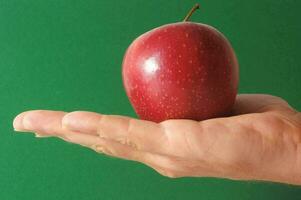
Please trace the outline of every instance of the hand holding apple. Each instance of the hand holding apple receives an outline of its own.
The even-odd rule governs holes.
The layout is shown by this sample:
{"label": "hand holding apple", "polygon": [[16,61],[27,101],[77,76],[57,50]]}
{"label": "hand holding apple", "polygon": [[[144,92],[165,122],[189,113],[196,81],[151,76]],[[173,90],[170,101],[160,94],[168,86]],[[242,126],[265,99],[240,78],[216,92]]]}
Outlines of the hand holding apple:
{"label": "hand holding apple", "polygon": [[70,142],[90,148],[98,152],[120,158],[141,162],[151,167],[164,176],[173,177],[219,177],[244,180],[266,180],[301,185],[301,164],[300,160],[301,156],[300,145],[301,121],[301,113],[295,110],[282,99],[268,95],[238,95],[233,111],[235,115],[231,117],[210,119],[205,121],[181,120],[167,120],[160,123],[136,119],[124,116],[108,115],[82,111],[68,112],[41,110],[28,111],[20,114],[14,119],[14,128],[19,131],[34,132],[40,137],[54,136]]}
{"label": "hand holding apple", "polygon": [[[264,180],[301,185],[300,161],[301,153],[300,149],[301,113],[289,106],[287,102],[281,98],[268,95],[238,95],[232,110],[234,115],[230,117],[210,119],[205,121],[187,120],[167,120],[159,123],[122,116],[101,114],[82,111],[69,112],[48,110],[33,110],[24,112],[15,117],[13,124],[15,131],[34,132],[39,138],[52,136],[90,148],[100,153],[120,158],[137,161],[151,167],[164,176],[173,177],[219,177],[243,180]],[[235,98],[238,79],[238,65],[233,51],[226,39],[214,29],[205,25],[184,22],[161,27],[143,35],[134,42],[128,50],[124,62],[123,72],[125,85],[130,98],[136,110],[141,117],[155,121],[172,118],[188,118],[203,119],[226,114],[230,110]],[[195,7],[185,19],[189,18]]]}

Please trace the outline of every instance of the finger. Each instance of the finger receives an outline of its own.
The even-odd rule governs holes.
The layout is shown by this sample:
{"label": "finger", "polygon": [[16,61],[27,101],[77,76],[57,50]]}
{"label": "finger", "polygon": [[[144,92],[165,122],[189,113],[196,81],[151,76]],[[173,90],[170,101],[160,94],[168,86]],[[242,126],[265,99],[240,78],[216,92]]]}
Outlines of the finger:
{"label": "finger", "polygon": [[270,95],[262,94],[239,94],[241,95],[237,95],[236,101],[234,105],[233,112],[234,115],[244,114],[253,113],[260,113],[272,110],[274,110],[276,106],[277,108],[281,107],[282,108],[289,107],[288,103],[284,100],[278,97]]}
{"label": "finger", "polygon": [[[82,129],[76,131],[68,129],[62,126],[63,117],[68,113],[59,111],[37,110],[32,111],[27,111],[20,114],[14,119],[13,125],[16,130],[23,131],[28,131],[37,133],[38,137],[56,136],[62,138],[67,141],[85,146],[92,148],[97,148],[107,143],[128,151],[122,152],[125,153],[129,151],[129,147],[125,148],[123,144],[116,141],[110,143],[108,140],[109,139],[105,140],[95,132],[94,135],[94,128],[98,128],[93,126],[94,116],[102,116],[96,113],[82,112],[73,112],[76,114],[80,114],[78,117],[82,120],[74,119],[73,123],[79,122],[81,126],[83,125]],[[85,130],[85,132],[89,131],[90,134],[79,132]],[[130,153],[131,157],[132,157],[136,154]],[[125,158],[127,157],[126,154],[124,154]],[[85,122],[81,124],[80,122]]]}
{"label": "finger", "polygon": [[[136,161],[146,164],[148,166],[153,168],[163,175],[170,177],[175,177],[184,176],[187,171],[185,166],[176,162],[168,156],[148,152],[135,149],[131,146],[125,145],[117,141],[102,138],[96,134],[87,134],[64,128],[62,125],[63,118],[66,116],[66,112],[56,111],[35,110],[37,111],[29,111],[22,113],[15,118],[14,123],[15,129],[25,131],[36,132],[39,137],[52,136],[58,137],[66,141],[81,145],[92,149],[100,153],[104,153],[111,156],[124,159]],[[81,112],[77,112],[77,114],[90,114],[86,117],[81,116],[81,118],[86,119],[84,126],[86,131],[93,133],[93,126],[90,126],[88,122],[94,121],[94,117],[100,115],[93,113]],[[128,119],[125,117],[115,118],[116,119]]]}
{"label": "finger", "polygon": [[121,142],[121,143],[126,144],[145,151],[149,151],[161,149],[162,145],[164,146],[164,133],[159,125],[159,124],[153,122],[135,119],[123,116],[111,115],[103,115],[92,112],[79,111],[75,111],[67,114],[63,119],[62,123],[64,127],[70,130],[89,134],[94,135],[99,135],[102,137]]}
{"label": "finger", "polygon": [[63,118],[66,114],[66,112],[58,111],[36,110],[32,111],[27,111],[20,114],[14,119],[13,125],[16,130],[21,131],[25,131],[34,132],[36,135],[36,137],[48,137],[55,136],[60,138],[66,141],[75,143],[83,146],[90,147],[95,144],[95,142],[98,138],[98,137],[74,132],[67,130],[62,127],[61,122]]}
{"label": "finger", "polygon": [[66,112],[58,111],[35,110],[34,110],[32,111],[27,111],[22,113],[15,117],[13,124],[15,131],[20,131],[39,132],[41,136],[44,135],[44,136],[54,134],[59,135],[57,136],[61,135],[62,131],[61,121]]}
{"label": "finger", "polygon": [[60,138],[66,141],[81,145],[87,147],[91,148],[97,151],[103,151],[103,146],[107,143],[104,139],[99,137],[98,135],[94,135],[77,132],[66,129],[62,126],[62,120],[66,113],[66,112],[57,111],[39,110],[34,110],[32,111],[27,111],[20,114],[14,119],[13,125],[16,130],[21,131],[27,131],[36,133],[37,137],[44,137],[55,136]]}
{"label": "finger", "polygon": [[[56,136],[68,141],[88,146],[94,143],[92,142],[100,137],[108,136],[107,139],[112,139],[126,145],[136,148],[139,143],[140,146],[144,145],[148,147],[155,148],[152,144],[158,144],[152,141],[156,141],[155,135],[161,133],[155,130],[152,132],[144,131],[147,129],[142,122],[139,127],[135,125],[134,127],[134,131],[138,131],[142,135],[135,134],[127,140],[128,135],[123,133],[129,131],[128,133],[130,133],[127,122],[129,118],[125,117],[106,116],[102,118],[106,120],[98,127],[100,114],[88,112],[74,112],[69,115],[67,113],[59,111],[35,110],[21,113],[14,120],[14,129],[21,131],[26,131],[38,133],[38,137],[52,136]],[[104,129],[101,129],[104,134],[99,136],[98,131],[99,127]],[[124,125],[123,122],[115,124],[118,120],[126,120]],[[77,128],[71,128],[67,129],[69,125],[73,125]],[[146,144],[151,140],[152,140],[151,144]],[[144,133],[146,138],[142,138]],[[110,119],[117,119],[111,121]]]}

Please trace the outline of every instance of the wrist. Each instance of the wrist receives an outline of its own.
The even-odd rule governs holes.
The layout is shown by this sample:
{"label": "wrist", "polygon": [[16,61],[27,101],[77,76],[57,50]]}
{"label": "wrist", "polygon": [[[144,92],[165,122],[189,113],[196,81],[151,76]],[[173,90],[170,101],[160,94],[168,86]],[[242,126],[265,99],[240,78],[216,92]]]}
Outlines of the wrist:
{"label": "wrist", "polygon": [[[256,168],[254,175],[254,179],[260,180],[267,181],[277,182],[290,184],[301,185],[301,143],[297,143],[290,145],[286,146],[287,149],[290,149],[280,156],[276,156],[278,157],[273,159],[272,160],[267,158],[265,162],[264,160],[261,164],[257,165],[261,167]],[[275,153],[275,155],[280,155],[279,153]]]}

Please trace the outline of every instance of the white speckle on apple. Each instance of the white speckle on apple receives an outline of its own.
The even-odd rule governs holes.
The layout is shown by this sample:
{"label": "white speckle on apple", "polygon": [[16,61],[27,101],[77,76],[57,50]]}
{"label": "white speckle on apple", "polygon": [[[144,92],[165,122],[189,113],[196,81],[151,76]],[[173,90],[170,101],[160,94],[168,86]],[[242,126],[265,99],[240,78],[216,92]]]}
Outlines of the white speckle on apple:
{"label": "white speckle on apple", "polygon": [[170,58],[173,56],[170,54],[167,56]]}
{"label": "white speckle on apple", "polygon": [[145,72],[147,72],[149,74],[153,74],[157,71],[159,67],[155,57],[152,57],[148,58],[145,62],[143,67],[144,67]]}
{"label": "white speckle on apple", "polygon": [[182,55],[180,54],[177,56],[180,58],[182,58]]}
{"label": "white speckle on apple", "polygon": [[187,33],[185,35],[187,39],[189,36],[189,34]]}
{"label": "white speckle on apple", "polygon": [[161,36],[158,36],[159,41],[161,38]]}
{"label": "white speckle on apple", "polygon": [[183,71],[179,70],[177,71],[180,73]]}
{"label": "white speckle on apple", "polygon": [[179,86],[180,82],[178,79],[176,82]]}
{"label": "white speckle on apple", "polygon": [[181,45],[185,48],[186,48],[186,44],[184,43]]}
{"label": "white speckle on apple", "polygon": [[170,45],[166,48],[170,49],[172,47]]}
{"label": "white speckle on apple", "polygon": [[191,60],[189,60],[189,63],[192,64],[194,62]]}

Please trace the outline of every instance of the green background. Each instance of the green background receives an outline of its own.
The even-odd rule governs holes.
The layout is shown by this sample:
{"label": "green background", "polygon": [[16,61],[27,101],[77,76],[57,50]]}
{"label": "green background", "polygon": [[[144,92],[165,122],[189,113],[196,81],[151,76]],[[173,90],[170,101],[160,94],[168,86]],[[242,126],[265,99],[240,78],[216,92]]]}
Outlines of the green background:
{"label": "green background", "polygon": [[[101,0],[0,0],[0,126],[0,200],[23,199],[81,199],[85,200],[104,199],[207,199],[301,199],[301,191],[299,187],[272,183],[254,182],[243,182],[209,178],[187,178],[171,179],[161,176],[151,169],[139,163],[111,158],[97,154],[90,150],[52,138],[44,139],[36,139],[31,135],[13,133],[12,124],[13,117],[20,112],[31,109],[48,109],[69,111],[78,110],[87,110],[110,114],[135,115],[124,92],[121,79],[121,64],[124,52],[132,40],[141,34],[157,26],[181,20],[196,1],[189,0],[181,1]],[[301,83],[300,79],[301,69],[300,53],[301,49],[300,0],[255,0],[251,1],[231,0],[201,0],[201,9],[193,15],[192,20],[209,24],[217,28],[228,37],[236,51],[240,64],[240,93],[267,93],[281,96],[297,109],[301,110]]]}

